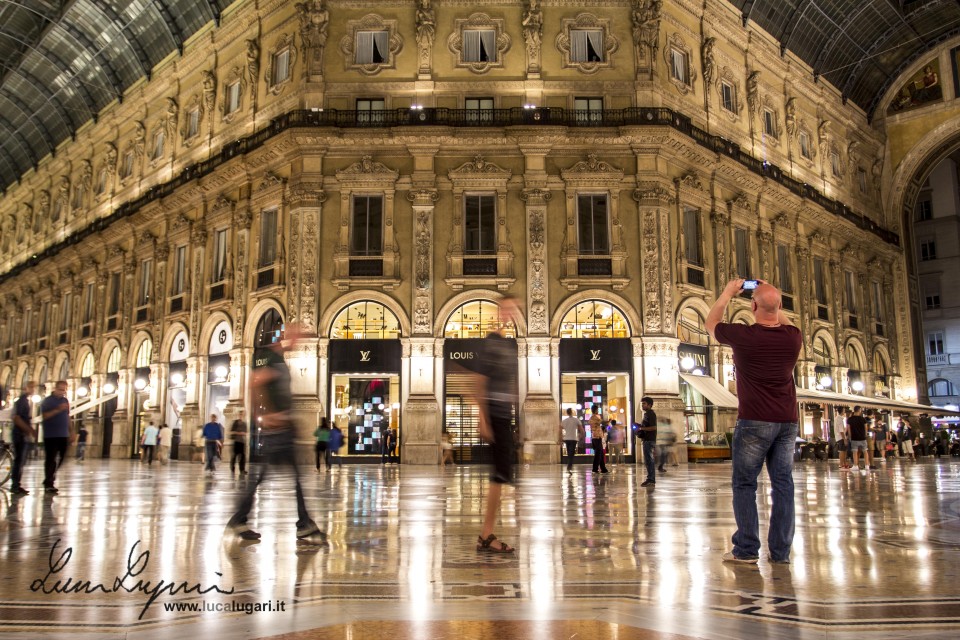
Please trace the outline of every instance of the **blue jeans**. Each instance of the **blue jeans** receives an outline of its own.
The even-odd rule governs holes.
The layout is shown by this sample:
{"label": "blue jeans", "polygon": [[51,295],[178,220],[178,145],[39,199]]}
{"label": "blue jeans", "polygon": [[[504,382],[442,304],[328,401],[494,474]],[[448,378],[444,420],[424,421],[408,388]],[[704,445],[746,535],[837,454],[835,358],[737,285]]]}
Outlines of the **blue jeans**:
{"label": "blue jeans", "polygon": [[796,423],[783,423],[748,420],[737,420],[732,445],[733,468],[732,472],[733,506],[737,529],[732,538],[734,555],[740,558],[758,558],[760,549],[759,526],[756,494],[757,490],[757,479],[765,461],[772,488],[772,505],[768,537],[768,553],[775,562],[789,560],[795,527],[794,485],[792,476],[795,444],[798,428]]}
{"label": "blue jeans", "polygon": [[642,449],[645,467],[646,469],[646,481],[651,482],[656,482],[655,471],[655,441],[642,441]]}
{"label": "blue jeans", "polygon": [[209,471],[216,471],[214,460],[217,457],[218,451],[217,441],[213,440],[207,440],[205,443],[205,465],[204,470]]}

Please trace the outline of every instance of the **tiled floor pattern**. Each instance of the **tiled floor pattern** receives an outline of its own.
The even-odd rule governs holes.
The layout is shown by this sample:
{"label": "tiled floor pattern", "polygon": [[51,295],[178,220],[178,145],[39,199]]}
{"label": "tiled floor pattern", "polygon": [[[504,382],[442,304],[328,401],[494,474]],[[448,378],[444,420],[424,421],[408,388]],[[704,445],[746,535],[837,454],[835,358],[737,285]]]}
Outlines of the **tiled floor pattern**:
{"label": "tiled floor pattern", "polygon": [[[0,490],[0,633],[5,637],[137,638],[143,640],[212,633],[231,638],[569,638],[697,638],[956,637],[960,629],[960,458],[911,462],[892,461],[865,476],[822,463],[805,463],[796,469],[797,529],[793,565],[729,566],[719,561],[733,530],[728,463],[671,468],[654,489],[640,488],[634,467],[622,467],[609,476],[594,476],[587,466],[567,475],[560,467],[523,468],[517,488],[506,488],[498,535],[518,548],[516,555],[477,554],[475,546],[487,486],[483,469],[358,466],[304,476],[310,512],[331,535],[328,549],[296,544],[292,480],[281,476],[265,482],[251,523],[264,534],[261,543],[250,545],[222,535],[242,482],[221,471],[213,481],[203,476],[199,465],[182,463],[149,468],[131,461],[94,461],[67,465],[60,474],[61,494],[52,498],[37,491],[43,465],[31,463],[26,483],[32,494],[19,500]],[[254,608],[268,602],[284,611],[166,611],[164,605]],[[770,507],[764,497],[761,522]]]}

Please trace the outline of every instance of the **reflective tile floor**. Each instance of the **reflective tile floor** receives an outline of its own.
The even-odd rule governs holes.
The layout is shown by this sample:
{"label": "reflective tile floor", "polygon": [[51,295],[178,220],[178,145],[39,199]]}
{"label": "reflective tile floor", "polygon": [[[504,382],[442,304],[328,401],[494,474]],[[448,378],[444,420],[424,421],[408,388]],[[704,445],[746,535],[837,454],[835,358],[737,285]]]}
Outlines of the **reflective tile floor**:
{"label": "reflective tile floor", "polygon": [[[498,535],[518,548],[513,556],[481,554],[474,550],[487,486],[483,469],[350,466],[327,473],[303,473],[310,513],[330,535],[329,548],[297,544],[292,479],[288,476],[266,480],[251,521],[264,538],[251,546],[223,534],[243,480],[234,480],[223,467],[214,479],[204,477],[199,464],[173,463],[167,467],[116,460],[66,464],[59,477],[60,494],[52,498],[38,491],[43,464],[32,461],[24,477],[30,496],[17,499],[0,490],[0,638],[249,638],[318,639],[487,638],[527,640],[669,638],[956,638],[960,632],[960,458],[891,463],[867,475],[837,471],[836,463],[804,463],[796,468],[797,530],[792,566],[730,566],[720,562],[733,530],[729,463],[670,468],[653,489],[639,487],[637,470],[629,465],[601,478],[582,466],[568,476],[560,466],[522,469],[517,487],[505,489]],[[770,509],[761,484],[761,523]]]}

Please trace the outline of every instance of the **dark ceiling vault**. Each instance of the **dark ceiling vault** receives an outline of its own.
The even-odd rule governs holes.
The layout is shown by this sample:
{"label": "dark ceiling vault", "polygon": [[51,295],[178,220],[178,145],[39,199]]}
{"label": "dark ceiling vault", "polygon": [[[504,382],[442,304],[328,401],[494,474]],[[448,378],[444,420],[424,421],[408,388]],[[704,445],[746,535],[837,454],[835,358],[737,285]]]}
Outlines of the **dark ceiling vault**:
{"label": "dark ceiling vault", "polygon": [[[752,22],[779,40],[782,52],[790,51],[812,67],[815,76],[823,77],[840,90],[844,98],[864,109],[871,118],[885,92],[906,67],[947,39],[960,34],[960,0],[732,0],[741,11],[744,23]],[[941,69],[941,80],[948,76],[949,70]]]}
{"label": "dark ceiling vault", "polygon": [[[220,14],[234,0],[0,0],[0,189],[4,190],[92,118],[140,78],[149,76],[154,66],[173,51],[182,51],[184,41],[210,21],[219,22]],[[794,53],[841,91],[844,97],[872,114],[892,81],[911,63],[947,39],[960,34],[960,0],[730,0],[742,12],[744,24],[754,23],[780,40],[782,50]],[[942,81],[950,72],[941,68]]]}
{"label": "dark ceiling vault", "polygon": [[65,140],[74,136],[77,129],[91,119],[96,120],[98,113],[140,78],[149,77],[154,66],[174,51],[182,52],[184,42],[206,24],[219,21],[221,13],[233,0],[0,0],[0,189],[4,190]]}

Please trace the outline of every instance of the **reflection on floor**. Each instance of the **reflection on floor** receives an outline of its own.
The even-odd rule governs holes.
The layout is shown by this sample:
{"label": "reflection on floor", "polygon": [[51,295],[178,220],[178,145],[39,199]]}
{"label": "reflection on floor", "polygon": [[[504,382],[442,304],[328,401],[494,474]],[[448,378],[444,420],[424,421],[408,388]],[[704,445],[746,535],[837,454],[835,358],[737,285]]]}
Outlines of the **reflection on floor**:
{"label": "reflection on floor", "polygon": [[[308,508],[330,537],[329,548],[298,544],[295,538],[296,511],[291,477],[276,477],[265,482],[250,523],[264,535],[257,545],[224,537],[224,527],[244,479],[233,479],[225,466],[214,479],[205,478],[199,464],[174,463],[167,467],[116,460],[66,464],[59,477],[60,494],[52,497],[41,492],[42,464],[30,463],[24,478],[31,495],[17,499],[0,490],[0,630],[5,638],[155,638],[216,636],[220,638],[543,638],[634,638],[955,637],[960,631],[960,459],[892,461],[868,475],[838,471],[836,464],[805,462],[796,469],[797,531],[792,566],[729,566],[720,562],[733,529],[729,463],[670,468],[653,489],[639,488],[636,467],[622,466],[607,476],[594,476],[586,466],[569,475],[560,467],[522,468],[517,489],[506,489],[498,535],[518,549],[515,556],[480,554],[475,549],[487,483],[483,468],[350,467],[323,473],[304,473]],[[763,499],[761,522],[770,509]]]}

